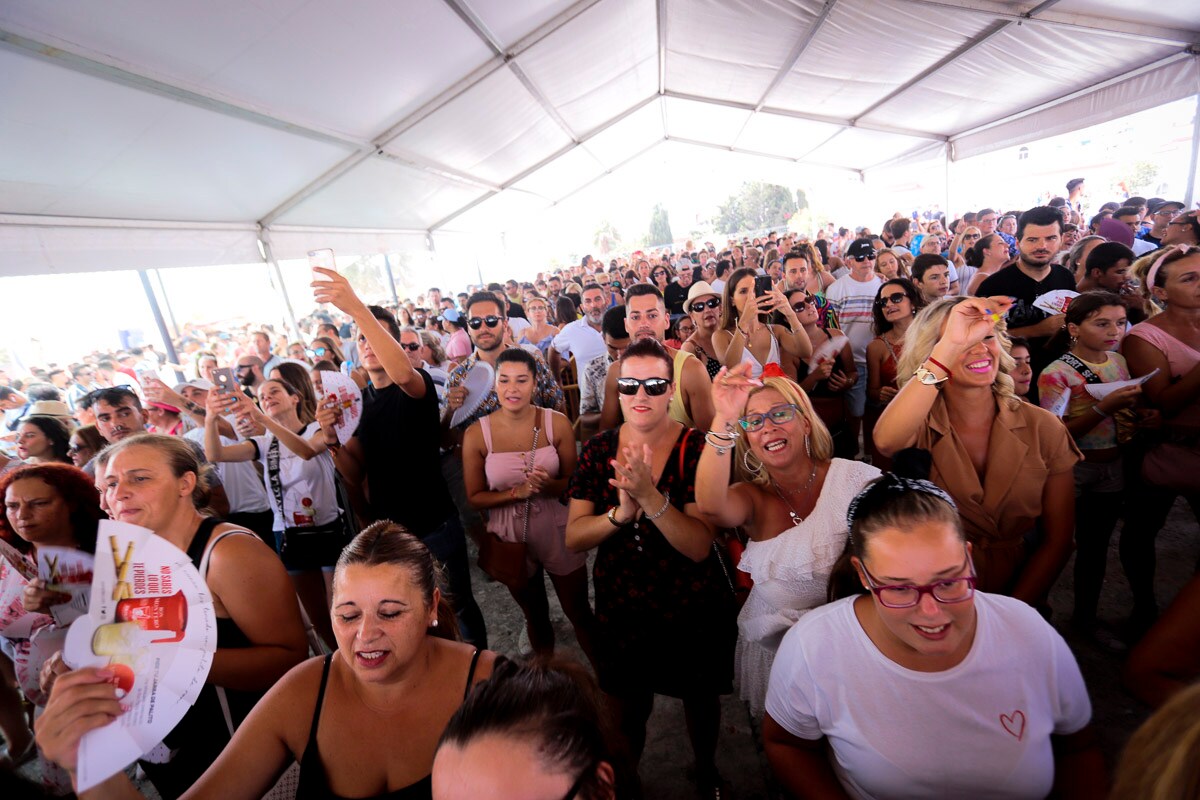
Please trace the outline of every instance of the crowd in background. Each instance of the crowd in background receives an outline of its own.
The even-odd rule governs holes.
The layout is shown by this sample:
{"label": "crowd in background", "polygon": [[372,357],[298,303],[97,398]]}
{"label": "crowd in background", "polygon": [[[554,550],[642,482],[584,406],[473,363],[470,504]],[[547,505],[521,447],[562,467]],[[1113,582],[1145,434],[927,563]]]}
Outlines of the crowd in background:
{"label": "crowd in background", "polygon": [[[1118,797],[1185,797],[1162,787],[1197,785],[1200,652],[1200,577],[1166,599],[1155,579],[1155,538],[1180,500],[1200,516],[1200,214],[1178,202],[1131,197],[1084,215],[1082,179],[1046,205],[1020,211],[896,215],[881,226],[785,232],[622,254],[453,293],[435,288],[404,302],[367,305],[338,272],[314,269],[315,312],[300,322],[301,341],[262,327],[189,334],[176,343],[180,365],[146,345],[1,377],[0,534],[34,564],[38,546],[92,547],[103,516],[146,526],[203,564],[217,607],[219,646],[205,694],[142,769],[163,797],[260,797],[291,769],[302,796],[510,797],[634,798],[655,694],[682,699],[699,796],[730,797],[740,781],[717,770],[722,695],[737,691],[755,718],[778,788],[794,797]],[[103,670],[70,670],[55,653],[54,590],[34,580],[22,597],[33,631],[5,639],[0,721],[10,768],[40,756],[47,790],[70,791],[79,737],[122,713]],[[1088,688],[1061,631],[1098,643],[1123,662],[1126,689],[1159,711],[1128,745],[1113,785],[1097,747]],[[521,654],[488,650],[489,615],[473,596],[470,558],[508,591],[526,622]],[[350,377],[363,392],[362,420],[349,442],[337,437],[341,411],[321,385],[331,371]],[[1101,611],[1111,538],[1120,523],[1119,559],[1130,588],[1121,620]],[[552,625],[547,575],[583,658],[566,660]],[[1070,618],[1054,618],[1047,600],[1074,553]],[[125,796],[134,788],[122,774],[94,796]]]}

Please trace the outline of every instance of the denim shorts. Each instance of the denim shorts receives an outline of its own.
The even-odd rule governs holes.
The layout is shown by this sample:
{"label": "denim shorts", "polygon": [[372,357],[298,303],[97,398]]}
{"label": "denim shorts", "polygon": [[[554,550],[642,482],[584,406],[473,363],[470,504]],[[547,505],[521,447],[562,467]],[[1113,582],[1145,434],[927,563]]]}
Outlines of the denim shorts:
{"label": "denim shorts", "polygon": [[850,416],[860,418],[864,416],[865,412],[868,376],[866,363],[855,362],[858,375],[857,381],[845,393],[845,399],[847,410]]}

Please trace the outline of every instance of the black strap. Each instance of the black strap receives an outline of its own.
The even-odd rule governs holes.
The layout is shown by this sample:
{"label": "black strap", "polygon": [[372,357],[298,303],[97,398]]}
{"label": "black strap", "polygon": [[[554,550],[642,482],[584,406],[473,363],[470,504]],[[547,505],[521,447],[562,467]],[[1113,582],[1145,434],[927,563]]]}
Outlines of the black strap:
{"label": "black strap", "polygon": [[331,665],[333,653],[325,655],[322,677],[316,703],[310,728],[310,734],[308,742],[308,747],[315,753],[317,734],[324,696]]}
{"label": "black strap", "polygon": [[468,694],[469,694],[473,684],[473,679],[479,658],[482,650],[476,649],[473,655],[468,674],[464,694],[464,700]]}
{"label": "black strap", "polygon": [[1076,371],[1084,378],[1086,383],[1091,384],[1096,384],[1103,383],[1103,380],[1092,371],[1085,363],[1069,352],[1060,356],[1059,360]]}
{"label": "black strap", "polygon": [[280,444],[277,437],[272,435],[268,448],[266,463],[270,486],[279,510],[280,518],[284,520],[286,525],[286,514],[284,506],[283,494],[280,476]]}

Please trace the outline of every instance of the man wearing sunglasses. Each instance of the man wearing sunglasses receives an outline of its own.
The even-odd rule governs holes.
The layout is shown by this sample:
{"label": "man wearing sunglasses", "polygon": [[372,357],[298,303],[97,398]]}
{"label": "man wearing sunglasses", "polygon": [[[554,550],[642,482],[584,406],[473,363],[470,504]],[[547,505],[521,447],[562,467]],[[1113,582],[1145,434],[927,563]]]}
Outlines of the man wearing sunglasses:
{"label": "man wearing sunglasses", "polygon": [[[500,301],[491,292],[479,292],[468,298],[466,315],[468,332],[475,350],[451,372],[447,387],[447,400],[442,419],[443,425],[448,431],[451,417],[466,401],[467,391],[462,384],[470,370],[482,359],[494,368],[499,355],[508,347],[505,343],[508,322]],[[561,411],[564,405],[564,393],[539,354],[537,361],[536,387],[533,399],[534,405]],[[480,406],[453,429],[457,440],[473,422],[499,408],[499,402],[493,387]]]}
{"label": "man wearing sunglasses", "polygon": [[[690,353],[666,347],[674,363],[673,381],[674,387],[672,400],[668,412],[671,418],[686,426],[707,430],[714,415],[711,393],[711,383],[705,366]],[[652,337],[663,344],[670,322],[662,295],[657,288],[649,284],[638,283],[631,287],[626,296],[626,328],[632,342]],[[600,429],[605,430],[617,427],[621,423],[617,386],[619,362],[610,367],[606,382]]]}

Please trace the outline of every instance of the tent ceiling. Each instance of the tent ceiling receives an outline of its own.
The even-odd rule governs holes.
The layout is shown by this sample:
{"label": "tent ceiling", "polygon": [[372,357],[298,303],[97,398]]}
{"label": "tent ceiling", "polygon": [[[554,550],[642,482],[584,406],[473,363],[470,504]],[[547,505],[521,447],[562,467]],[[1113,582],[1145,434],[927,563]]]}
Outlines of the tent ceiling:
{"label": "tent ceiling", "polygon": [[[156,0],[7,0],[0,10],[0,209],[7,227],[24,215],[420,231],[501,229],[575,193],[663,140],[861,172],[966,136],[972,153],[1007,144],[1018,129],[988,130],[1038,107],[1102,90],[1132,74],[1151,82],[1160,68],[1184,79],[1153,83],[1155,103],[1198,93],[1200,26],[1194,0],[1165,0],[1147,9],[1115,0],[650,0],[359,0],[277,0],[164,4]],[[1122,111],[1136,110],[1138,91],[1125,90]],[[1075,122],[1086,126],[1105,110],[1090,107]],[[0,275],[18,268],[0,254]]]}

